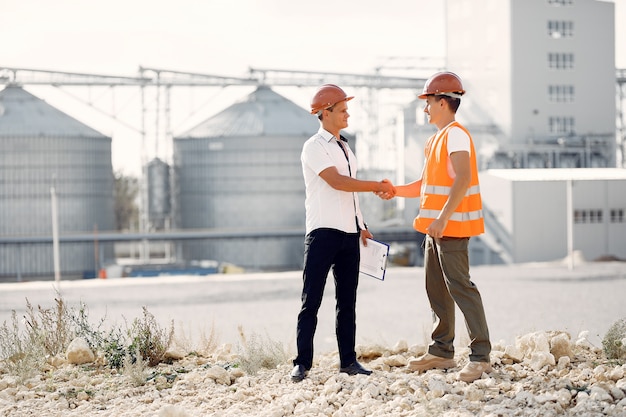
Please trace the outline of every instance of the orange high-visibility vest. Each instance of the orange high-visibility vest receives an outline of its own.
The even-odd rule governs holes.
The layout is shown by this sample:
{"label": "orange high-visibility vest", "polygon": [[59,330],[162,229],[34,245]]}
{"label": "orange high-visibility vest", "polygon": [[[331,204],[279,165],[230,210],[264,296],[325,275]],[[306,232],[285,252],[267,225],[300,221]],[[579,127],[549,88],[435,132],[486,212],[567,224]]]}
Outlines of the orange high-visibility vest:
{"label": "orange high-visibility vest", "polygon": [[467,129],[455,121],[451,123],[439,132],[428,139],[425,149],[426,159],[422,179],[421,197],[419,214],[414,220],[413,226],[417,231],[427,234],[426,230],[430,223],[439,216],[448,198],[454,179],[449,176],[447,167],[449,158],[447,144],[449,129],[456,126],[464,130],[470,138],[470,149],[471,181],[465,196],[449,220],[442,236],[453,237],[469,237],[478,235],[484,232],[484,223],[476,157],[473,141]]}

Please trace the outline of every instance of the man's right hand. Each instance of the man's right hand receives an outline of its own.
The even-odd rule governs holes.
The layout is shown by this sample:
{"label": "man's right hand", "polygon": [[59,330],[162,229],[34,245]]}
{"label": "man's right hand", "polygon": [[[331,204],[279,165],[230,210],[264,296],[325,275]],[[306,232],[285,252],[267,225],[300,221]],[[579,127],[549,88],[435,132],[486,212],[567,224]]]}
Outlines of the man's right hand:
{"label": "man's right hand", "polygon": [[385,179],[380,182],[381,188],[377,191],[374,193],[382,199],[387,200],[391,199],[392,198],[396,195],[396,190],[395,188],[389,179]]}

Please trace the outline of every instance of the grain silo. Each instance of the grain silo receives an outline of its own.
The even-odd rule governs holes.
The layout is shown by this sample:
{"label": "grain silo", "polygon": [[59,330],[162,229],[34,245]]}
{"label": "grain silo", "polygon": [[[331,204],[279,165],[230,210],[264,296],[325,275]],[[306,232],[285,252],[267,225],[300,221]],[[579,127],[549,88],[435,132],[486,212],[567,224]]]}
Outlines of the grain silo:
{"label": "grain silo", "polygon": [[[177,219],[180,227],[186,229],[231,229],[240,231],[266,229],[302,228],[303,234],[305,221],[304,203],[305,193],[300,160],[302,144],[319,129],[319,121],[304,109],[265,86],[261,86],[244,99],[174,139],[174,159],[179,208]],[[255,269],[277,269],[300,268],[302,264],[304,236],[293,238],[264,238],[256,240],[247,239],[193,242],[185,243],[182,255],[187,259],[210,259]]]}
{"label": "grain silo", "polygon": [[0,277],[50,277],[54,275],[52,243],[37,241],[34,237],[52,237],[51,186],[56,190],[59,232],[61,236],[81,233],[94,235],[94,241],[88,242],[60,243],[60,269],[63,277],[91,274],[98,268],[97,261],[112,254],[112,248],[97,242],[97,232],[114,230],[114,183],[111,160],[111,139],[65,114],[18,86],[7,86],[0,94],[0,237],[15,237],[14,243],[0,244]]}
{"label": "grain silo", "polygon": [[148,198],[148,212],[150,224],[154,229],[160,230],[164,229],[171,213],[170,182],[170,166],[159,158],[155,158],[148,163],[147,168]]}

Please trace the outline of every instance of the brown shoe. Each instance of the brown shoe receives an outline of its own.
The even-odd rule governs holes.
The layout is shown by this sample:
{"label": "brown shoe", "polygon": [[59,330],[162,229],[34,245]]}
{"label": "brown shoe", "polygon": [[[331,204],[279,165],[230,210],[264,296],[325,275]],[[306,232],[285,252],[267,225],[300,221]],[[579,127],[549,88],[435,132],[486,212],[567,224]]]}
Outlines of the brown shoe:
{"label": "brown shoe", "polygon": [[431,369],[446,369],[455,367],[456,363],[454,359],[443,358],[427,353],[414,360],[409,361],[408,366],[410,370],[415,371],[425,371]]}
{"label": "brown shoe", "polygon": [[489,373],[493,370],[489,362],[478,362],[470,361],[459,373],[456,379],[460,381],[468,382],[472,382],[477,379],[481,378],[483,373]]}

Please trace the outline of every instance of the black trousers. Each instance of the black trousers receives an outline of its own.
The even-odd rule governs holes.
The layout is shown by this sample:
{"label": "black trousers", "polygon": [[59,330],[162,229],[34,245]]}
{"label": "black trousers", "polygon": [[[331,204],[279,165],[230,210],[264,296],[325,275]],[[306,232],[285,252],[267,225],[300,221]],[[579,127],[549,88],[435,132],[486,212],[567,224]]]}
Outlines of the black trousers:
{"label": "black trousers", "polygon": [[313,340],[317,325],[317,316],[321,303],[328,274],[332,266],[335,283],[336,313],[336,333],[341,367],[348,366],[356,360],[355,345],[356,323],[356,296],[358,284],[360,254],[359,239],[360,233],[347,233],[333,229],[315,229],[305,237],[302,306],[298,316],[297,327],[297,356],[292,363],[303,365],[306,369],[310,369],[313,361],[314,347]]}

